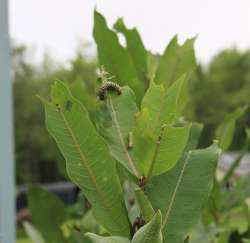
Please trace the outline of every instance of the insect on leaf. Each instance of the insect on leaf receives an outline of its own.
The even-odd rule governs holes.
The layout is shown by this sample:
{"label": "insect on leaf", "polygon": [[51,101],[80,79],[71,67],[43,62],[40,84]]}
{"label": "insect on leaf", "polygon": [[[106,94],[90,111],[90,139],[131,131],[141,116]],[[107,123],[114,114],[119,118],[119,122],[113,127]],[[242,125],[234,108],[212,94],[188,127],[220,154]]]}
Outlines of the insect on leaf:
{"label": "insect on leaf", "polygon": [[136,95],[137,100],[139,104],[144,93],[144,83],[140,81],[132,58],[128,50],[121,45],[118,38],[117,34],[113,31],[108,28],[105,18],[99,13],[95,10],[94,17],[94,29],[93,33],[95,41],[97,46],[99,65],[103,65],[105,67],[106,71],[115,76],[116,82],[122,86],[127,85],[132,88]]}
{"label": "insect on leaf", "polygon": [[129,87],[126,86],[122,88],[121,95],[114,94],[108,91],[105,103],[101,101],[97,111],[97,118],[98,120],[97,125],[99,129],[100,134],[104,137],[110,149],[111,153],[115,159],[119,162],[136,177],[140,177],[140,172],[138,168],[131,152],[133,145],[133,138],[131,133],[133,129],[135,121],[135,114],[139,111],[136,105],[135,96],[133,92]]}

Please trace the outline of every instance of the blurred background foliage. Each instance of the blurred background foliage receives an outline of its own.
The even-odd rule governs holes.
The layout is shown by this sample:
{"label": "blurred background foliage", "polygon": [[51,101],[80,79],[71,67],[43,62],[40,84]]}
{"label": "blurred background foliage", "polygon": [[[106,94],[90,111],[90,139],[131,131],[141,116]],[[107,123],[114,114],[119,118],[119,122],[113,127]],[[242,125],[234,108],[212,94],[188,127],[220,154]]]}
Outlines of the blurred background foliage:
{"label": "blurred background foliage", "polygon": [[[250,51],[241,52],[236,49],[227,49],[222,51],[215,56],[207,66],[199,65],[196,72],[191,80],[192,84],[190,90],[190,103],[187,107],[186,112],[188,118],[205,124],[205,128],[202,136],[201,143],[204,146],[210,144],[212,139],[214,136],[216,126],[224,119],[225,115],[234,110],[238,107],[244,105],[249,105],[250,89]],[[246,136],[245,131],[246,126],[250,124],[250,114],[248,110],[238,122],[233,143],[229,150],[238,150],[243,144]]]}
{"label": "blurred background foliage", "polygon": [[[86,100],[90,107],[95,94],[96,74],[97,62],[95,57],[91,57],[88,53],[88,46],[84,45],[77,50],[75,56],[69,61],[67,65],[60,65],[49,55],[45,56],[41,64],[34,64],[27,61],[28,50],[25,46],[14,46],[12,49],[12,56],[15,104],[16,166],[17,180],[18,184],[33,182],[50,182],[62,180],[64,175],[63,160],[53,140],[49,137],[44,124],[44,112],[36,93],[44,97],[48,97],[51,84],[56,78],[72,84],[71,88],[75,89],[74,94],[77,94],[77,89],[85,89],[86,96],[77,98]],[[212,59],[210,63],[206,65],[199,65],[191,80],[190,91],[190,99],[185,112],[187,118],[192,121],[197,121],[206,125],[201,139],[201,146],[206,146],[210,144],[215,132],[217,125],[222,121],[226,114],[234,110],[241,105],[249,104],[250,90],[250,51],[241,52],[236,49],[228,49],[222,51]],[[238,122],[236,129],[234,141],[229,150],[237,150],[241,148],[245,140],[245,127],[250,124],[250,112],[248,111]]]}

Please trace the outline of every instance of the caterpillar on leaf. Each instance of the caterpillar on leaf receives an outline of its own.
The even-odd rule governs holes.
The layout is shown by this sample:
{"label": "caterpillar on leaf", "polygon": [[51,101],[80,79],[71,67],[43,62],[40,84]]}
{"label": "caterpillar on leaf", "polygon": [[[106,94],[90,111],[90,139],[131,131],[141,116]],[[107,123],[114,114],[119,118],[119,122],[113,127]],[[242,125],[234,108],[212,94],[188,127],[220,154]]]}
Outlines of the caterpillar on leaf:
{"label": "caterpillar on leaf", "polygon": [[100,100],[105,100],[106,95],[107,91],[116,91],[117,95],[121,95],[122,93],[122,88],[117,84],[113,82],[109,81],[105,82],[104,82],[98,91],[98,93],[97,94]]}

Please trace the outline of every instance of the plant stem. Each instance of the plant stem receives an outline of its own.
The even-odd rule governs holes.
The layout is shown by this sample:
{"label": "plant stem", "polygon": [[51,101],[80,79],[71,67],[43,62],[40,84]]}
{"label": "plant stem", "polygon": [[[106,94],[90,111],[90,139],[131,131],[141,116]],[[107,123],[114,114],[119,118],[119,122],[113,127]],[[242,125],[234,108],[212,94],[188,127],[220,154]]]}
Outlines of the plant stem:
{"label": "plant stem", "polygon": [[166,126],[162,126],[159,136],[158,136],[155,149],[152,159],[148,173],[146,179],[146,181],[149,181],[153,173],[153,170],[155,165],[156,159],[159,149],[161,142],[162,136],[165,130]]}

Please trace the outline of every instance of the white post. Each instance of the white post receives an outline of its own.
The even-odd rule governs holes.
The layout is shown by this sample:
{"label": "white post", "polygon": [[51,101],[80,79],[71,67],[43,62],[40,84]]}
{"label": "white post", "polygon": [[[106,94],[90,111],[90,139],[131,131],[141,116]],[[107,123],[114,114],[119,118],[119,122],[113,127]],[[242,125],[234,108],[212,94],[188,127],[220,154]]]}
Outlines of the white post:
{"label": "white post", "polygon": [[15,228],[15,189],[14,168],[13,129],[12,98],[12,85],[10,75],[10,50],[9,45],[8,22],[8,0],[0,0],[0,243],[15,243],[16,239]]}

